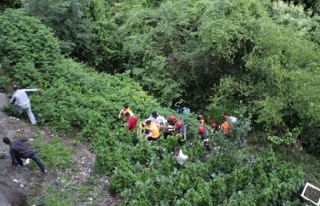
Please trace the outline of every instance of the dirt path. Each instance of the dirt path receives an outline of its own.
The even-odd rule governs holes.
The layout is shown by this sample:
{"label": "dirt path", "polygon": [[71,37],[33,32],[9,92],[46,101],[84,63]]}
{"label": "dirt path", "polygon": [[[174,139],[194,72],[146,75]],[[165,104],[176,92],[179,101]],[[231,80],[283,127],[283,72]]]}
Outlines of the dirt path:
{"label": "dirt path", "polygon": [[[29,122],[24,122],[15,117],[10,117],[2,112],[2,107],[8,104],[8,98],[2,93],[0,93],[0,169],[1,167],[0,176],[0,206],[20,206],[27,205],[28,195],[28,191],[32,186],[46,183],[49,184],[55,184],[55,180],[59,175],[68,173],[67,171],[49,170],[47,174],[44,174],[40,172],[36,173],[32,172],[30,168],[26,167],[17,167],[14,172],[9,172],[11,165],[11,159],[8,146],[2,142],[2,137],[6,136],[13,140],[17,135],[21,135],[25,137],[31,137],[37,134],[36,132],[41,133],[45,136],[45,140],[50,140],[53,134],[51,134],[48,128],[43,127],[34,129]],[[78,164],[79,170],[77,173],[73,174],[75,182],[80,185],[85,183],[87,176],[98,178],[98,184],[94,186],[104,195],[102,198],[102,202],[93,204],[110,206],[119,201],[109,193],[108,177],[103,178],[94,173],[93,167],[95,159],[95,155],[91,153],[87,150],[87,144],[81,143],[74,145],[70,143],[73,139],[73,136],[63,137],[63,144],[72,149],[72,153],[74,160],[74,164]],[[80,202],[76,205],[85,205]]]}

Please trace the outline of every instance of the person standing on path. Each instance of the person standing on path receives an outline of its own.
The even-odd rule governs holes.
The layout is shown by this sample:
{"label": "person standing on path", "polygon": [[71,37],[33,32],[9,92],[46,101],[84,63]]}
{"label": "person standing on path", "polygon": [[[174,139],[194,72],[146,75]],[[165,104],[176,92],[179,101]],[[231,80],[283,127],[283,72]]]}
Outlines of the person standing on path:
{"label": "person standing on path", "polygon": [[44,166],[41,162],[37,157],[35,153],[29,146],[24,143],[25,142],[29,140],[32,141],[33,139],[24,138],[20,138],[16,140],[12,141],[7,137],[3,137],[3,141],[4,143],[9,145],[10,147],[10,153],[12,161],[12,166],[10,170],[10,172],[14,171],[15,167],[18,165],[23,167],[24,165],[22,160],[21,159],[21,158],[25,159],[29,158],[33,160],[38,166],[40,168],[41,172],[45,173],[48,171],[46,171]]}
{"label": "person standing on path", "polygon": [[13,104],[15,103],[16,107],[19,114],[22,114],[24,110],[26,111],[32,125],[35,126],[36,124],[36,120],[33,113],[32,112],[29,98],[28,97],[26,92],[22,90],[19,89],[18,85],[13,85],[12,87],[15,92],[10,100],[10,103]]}

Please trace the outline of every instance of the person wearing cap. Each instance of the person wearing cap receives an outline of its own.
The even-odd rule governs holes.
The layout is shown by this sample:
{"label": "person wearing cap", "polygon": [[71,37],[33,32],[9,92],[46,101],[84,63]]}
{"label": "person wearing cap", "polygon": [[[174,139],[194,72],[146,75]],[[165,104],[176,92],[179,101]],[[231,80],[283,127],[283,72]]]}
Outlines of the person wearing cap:
{"label": "person wearing cap", "polygon": [[178,136],[178,143],[182,146],[184,143],[186,139],[186,128],[185,123],[184,125],[181,121],[177,121],[175,124],[175,129],[174,133],[177,138]]}
{"label": "person wearing cap", "polygon": [[211,132],[212,133],[219,130],[220,128],[220,127],[217,123],[213,122],[211,125],[211,129],[212,127]]}
{"label": "person wearing cap", "polygon": [[164,139],[166,139],[168,135],[174,135],[175,129],[175,125],[177,121],[178,121],[174,115],[170,115],[168,119],[167,118],[167,123],[166,128],[164,134]]}
{"label": "person wearing cap", "polygon": [[23,167],[24,165],[22,160],[21,159],[21,158],[26,159],[30,158],[31,159],[37,164],[41,171],[41,172],[45,173],[48,171],[46,171],[44,166],[41,162],[37,157],[34,151],[27,145],[23,142],[29,141],[27,140],[31,141],[34,139],[24,138],[20,138],[16,140],[12,141],[7,137],[3,137],[3,141],[4,143],[9,145],[10,147],[10,153],[12,161],[12,168],[11,166],[10,172],[14,171],[14,170],[16,166],[20,166]]}
{"label": "person wearing cap", "polygon": [[26,111],[30,121],[33,126],[37,125],[36,124],[36,120],[33,113],[32,112],[29,98],[28,98],[27,94],[24,90],[20,90],[18,86],[19,85],[13,85],[12,88],[15,91],[11,99],[10,100],[10,104],[15,104],[17,108],[18,113],[21,114],[24,112],[22,111]]}
{"label": "person wearing cap", "polygon": [[130,108],[129,107],[127,103],[123,104],[123,106],[118,115],[118,119],[121,119],[122,116],[122,120],[125,122],[129,121],[128,120],[128,119],[125,115],[125,113],[129,113],[132,118],[134,115]]}
{"label": "person wearing cap", "polygon": [[184,166],[186,162],[189,158],[188,156],[184,155],[182,151],[179,147],[175,147],[174,152],[175,157],[178,164],[177,167],[179,169]]}
{"label": "person wearing cap", "polygon": [[209,137],[207,129],[202,125],[201,124],[198,128],[198,132],[201,137],[202,142],[204,147],[205,147],[207,151],[211,151],[211,149],[209,145]]}
{"label": "person wearing cap", "polygon": [[159,129],[156,123],[155,122],[151,122],[151,120],[148,120],[144,123],[146,127],[146,131],[145,135],[146,139],[150,141],[154,140],[155,141],[159,138],[160,134],[160,133]]}

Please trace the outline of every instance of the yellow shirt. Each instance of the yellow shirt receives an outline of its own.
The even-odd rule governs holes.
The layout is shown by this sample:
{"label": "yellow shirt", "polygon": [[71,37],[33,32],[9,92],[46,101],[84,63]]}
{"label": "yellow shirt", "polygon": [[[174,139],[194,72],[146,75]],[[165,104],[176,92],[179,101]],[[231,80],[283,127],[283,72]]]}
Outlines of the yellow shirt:
{"label": "yellow shirt", "polygon": [[128,119],[125,115],[125,113],[129,113],[131,115],[129,116],[134,116],[133,112],[128,108],[124,110],[123,109],[122,115],[123,115],[122,119],[123,121],[127,121]]}
{"label": "yellow shirt", "polygon": [[160,133],[159,130],[159,129],[156,123],[155,122],[151,122],[151,124],[149,125],[147,125],[147,129],[150,130],[151,130],[152,136],[152,138],[158,138]]}

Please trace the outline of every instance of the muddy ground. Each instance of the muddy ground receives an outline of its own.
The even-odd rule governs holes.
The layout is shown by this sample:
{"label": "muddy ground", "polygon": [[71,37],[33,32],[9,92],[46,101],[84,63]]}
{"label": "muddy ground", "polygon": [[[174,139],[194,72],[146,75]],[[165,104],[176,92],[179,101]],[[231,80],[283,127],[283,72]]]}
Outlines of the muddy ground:
{"label": "muddy ground", "polygon": [[[2,112],[2,107],[8,104],[8,100],[5,94],[0,93],[0,169],[1,167],[0,176],[0,206],[21,206],[28,205],[28,198],[29,190],[32,186],[46,183],[54,185],[57,177],[62,174],[68,171],[59,171],[56,169],[47,168],[48,172],[45,174],[39,171],[35,173],[28,166],[24,167],[17,167],[13,172],[9,172],[11,165],[11,160],[8,146],[2,142],[2,137],[6,136],[13,140],[18,135],[22,135],[26,137],[30,137],[41,134],[45,137],[44,141],[48,141],[53,135],[48,128],[39,126],[33,127],[31,126],[30,122],[22,121],[16,117],[10,117]],[[72,152],[75,164],[80,168],[74,176],[74,182],[80,185],[85,183],[86,177],[91,176],[95,177],[95,179],[99,179],[99,184],[95,185],[101,192],[104,196],[102,202],[92,202],[92,205],[98,205],[111,206],[119,201],[109,193],[108,189],[109,177],[101,177],[94,172],[93,163],[94,165],[95,155],[89,152],[85,143],[73,144],[69,143],[73,140],[73,136],[69,136],[62,138],[64,145],[72,148]],[[85,204],[79,201],[78,206],[85,205]]]}

